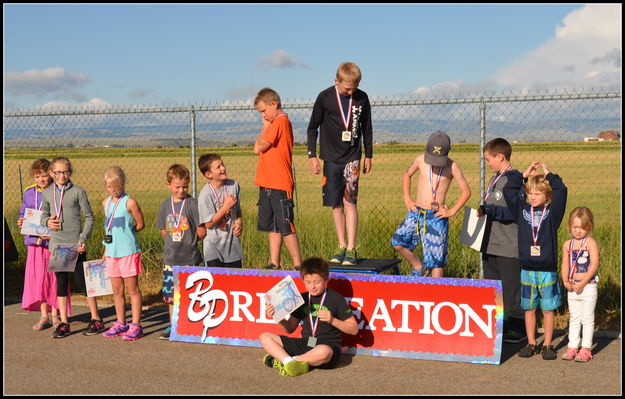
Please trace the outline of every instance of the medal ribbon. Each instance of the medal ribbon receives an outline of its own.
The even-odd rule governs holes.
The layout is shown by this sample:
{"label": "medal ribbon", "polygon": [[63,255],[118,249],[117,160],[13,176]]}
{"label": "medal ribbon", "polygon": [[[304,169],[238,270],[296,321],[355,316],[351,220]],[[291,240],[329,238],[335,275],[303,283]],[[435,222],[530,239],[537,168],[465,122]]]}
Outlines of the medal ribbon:
{"label": "medal ribbon", "polygon": [[173,195],[170,200],[171,202],[171,207],[174,218],[175,223],[174,228],[177,230],[182,216],[184,207],[186,200],[186,198],[183,200],[181,205],[180,212],[177,219],[176,218],[176,214],[173,199]]}
{"label": "medal ribbon", "polygon": [[[313,307],[312,305],[310,291],[309,293],[309,319],[311,327],[311,333],[314,338],[318,325],[319,320],[319,316],[318,314],[313,324],[313,320],[312,315],[313,311]],[[320,311],[323,304],[326,297],[327,292],[326,288],[323,295],[319,305],[319,309]]]}
{"label": "medal ribbon", "polygon": [[342,120],[345,127],[345,130],[348,130],[349,125],[351,116],[352,108],[352,95],[350,95],[350,98],[348,108],[347,118],[345,118],[345,113],[342,106],[342,101],[341,103],[339,92],[337,87],[335,86],[336,95],[341,115]]}
{"label": "medal ribbon", "polygon": [[548,205],[545,205],[539,221],[536,230],[534,228],[534,207],[531,207],[531,226],[533,242],[535,247],[537,245],[538,237],[538,232],[541,226],[542,221],[546,213]]}
{"label": "medal ribbon", "polygon": [[430,172],[429,177],[430,175],[430,181],[433,199],[435,202],[436,200],[436,193],[443,173],[444,167],[439,167],[439,172],[436,184],[436,186],[433,185],[432,172],[433,167],[430,164]]}
{"label": "medal ribbon", "polygon": [[489,196],[491,190],[495,185],[500,178],[508,171],[512,169],[512,165],[509,165],[504,171],[500,173],[493,177],[490,181],[484,197],[484,202],[486,201]]}
{"label": "medal ribbon", "polygon": [[41,210],[41,205],[42,207],[43,199],[38,205],[38,192],[39,190],[37,186],[36,185],[34,192],[34,206],[37,211]]}
{"label": "medal ribbon", "polygon": [[112,213],[109,213],[110,209],[112,196],[109,198],[107,208],[107,218],[109,218],[106,228],[106,230],[110,235],[112,224],[116,210],[119,204],[126,194],[124,192],[118,200],[117,200],[113,209]]}
{"label": "medal ribbon", "polygon": [[59,219],[62,213],[62,202],[64,195],[66,185],[62,185],[60,199],[58,208],[57,209],[56,194],[57,188],[56,184],[53,190],[53,199],[55,210],[55,216],[58,220]]}
{"label": "medal ribbon", "polygon": [[584,247],[586,241],[588,237],[586,237],[581,241],[580,248],[577,255],[574,260],[573,253],[574,244],[575,238],[571,239],[570,246],[570,261],[569,280],[571,281],[573,280],[573,276],[575,272],[575,267],[577,263],[577,261],[581,254]]}
{"label": "medal ribbon", "polygon": [[[217,211],[221,208],[222,204],[218,195],[217,191],[209,183],[209,186],[212,190],[216,199],[217,199],[218,204],[218,208]],[[224,192],[224,202],[225,200],[225,188],[222,188],[222,192]]]}

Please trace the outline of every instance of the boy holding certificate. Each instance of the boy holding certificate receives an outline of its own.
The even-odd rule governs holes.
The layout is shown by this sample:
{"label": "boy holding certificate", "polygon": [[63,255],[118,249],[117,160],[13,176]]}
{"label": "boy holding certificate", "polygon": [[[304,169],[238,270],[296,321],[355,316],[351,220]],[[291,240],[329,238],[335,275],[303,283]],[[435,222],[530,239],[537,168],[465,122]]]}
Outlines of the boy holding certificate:
{"label": "boy holding certificate", "polygon": [[[303,321],[301,338],[294,338],[267,332],[261,334],[259,340],[264,349],[269,353],[263,357],[263,362],[266,366],[279,369],[282,376],[297,376],[308,372],[311,366],[328,369],[335,367],[340,358],[341,348],[341,332],[352,335],[356,335],[358,331],[357,323],[344,297],[327,286],[329,279],[329,266],[327,262],[319,258],[309,258],[302,263],[300,273],[308,292],[302,293],[305,303],[294,311],[288,319],[282,319],[278,323],[284,331],[290,334],[298,327],[299,323]],[[267,318],[272,318],[276,308],[269,302],[266,309]]]}
{"label": "boy holding certificate", "polygon": [[520,306],[521,287],[520,278],[521,269],[518,251],[516,216],[508,209],[503,193],[503,189],[510,178],[520,178],[521,173],[517,170],[512,168],[510,162],[512,151],[510,143],[503,138],[496,138],[486,143],[483,151],[484,159],[489,168],[495,175],[491,178],[484,194],[483,203],[478,210],[478,216],[487,215],[491,218],[492,223],[487,246],[482,255],[484,279],[501,280],[502,284],[504,303],[504,313],[503,342],[518,343],[526,339],[524,323],[524,313]]}

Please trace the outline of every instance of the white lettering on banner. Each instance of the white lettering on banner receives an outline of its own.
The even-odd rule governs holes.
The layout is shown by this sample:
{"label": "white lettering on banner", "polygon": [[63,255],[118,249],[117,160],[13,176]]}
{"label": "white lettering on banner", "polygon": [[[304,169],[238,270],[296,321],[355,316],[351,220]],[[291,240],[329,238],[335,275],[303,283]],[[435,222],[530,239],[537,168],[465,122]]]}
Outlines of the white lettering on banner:
{"label": "white lettering on banner", "polygon": [[[189,290],[198,282],[195,292],[189,294],[190,302],[187,314],[190,321],[195,322],[203,319],[204,330],[202,336],[202,341],[206,339],[207,329],[216,327],[223,322],[227,315],[228,309],[228,299],[225,293],[220,290],[214,290],[210,292],[213,283],[213,279],[211,273],[206,271],[200,271],[194,273],[189,276],[186,282],[185,288]],[[223,300],[225,305],[222,315],[213,319],[217,300]],[[195,303],[198,302],[201,310],[198,312],[194,312]],[[203,283],[204,279],[208,282],[207,287],[203,290]]]}
{"label": "white lettering on banner", "polygon": [[[412,333],[413,329],[409,327],[411,323],[411,316],[417,311],[422,313],[423,325],[418,334],[434,334],[449,335],[458,334],[464,337],[472,337],[476,334],[470,329],[476,325],[488,339],[493,337],[494,314],[497,306],[493,304],[485,304],[480,307],[486,313],[484,319],[469,304],[458,304],[450,302],[442,302],[438,303],[426,301],[392,300],[390,304],[390,309],[401,308],[401,319],[399,328],[395,328],[391,315],[384,300],[379,298],[368,322],[363,316],[362,309],[364,305],[364,298],[352,298],[346,297],[347,302],[354,308],[352,312],[358,323],[358,330],[364,329],[373,331],[377,329],[375,324],[381,320],[384,324],[381,330],[387,332]],[[189,321],[194,322],[203,321],[204,329],[202,337],[203,342],[209,329],[219,326],[226,318],[229,312],[229,296],[232,297],[232,308],[229,321],[238,322],[251,322],[267,324],[274,324],[274,320],[266,318],[266,304],[264,298],[265,292],[255,293],[260,305],[258,319],[253,313],[256,309],[253,294],[242,291],[231,291],[227,294],[221,290],[211,290],[213,283],[213,277],[209,271],[199,271],[191,274],[186,281],[185,288],[190,291],[195,285],[195,291],[189,293],[190,304],[187,313]],[[439,316],[440,312],[452,310],[454,322],[452,327],[447,330],[440,325]],[[224,308],[220,316],[215,317],[216,301],[224,301]],[[198,304],[200,311],[194,310]]]}
{"label": "white lettering on banner", "polygon": [[[242,311],[248,321],[254,321],[255,319],[253,315],[250,312],[248,308],[251,304],[253,300],[252,295],[246,292],[236,291],[230,291],[230,293],[233,297],[233,304],[232,317],[228,320],[233,321],[244,321],[240,315],[240,311]],[[240,303],[240,299],[242,296],[245,299],[243,304]]]}

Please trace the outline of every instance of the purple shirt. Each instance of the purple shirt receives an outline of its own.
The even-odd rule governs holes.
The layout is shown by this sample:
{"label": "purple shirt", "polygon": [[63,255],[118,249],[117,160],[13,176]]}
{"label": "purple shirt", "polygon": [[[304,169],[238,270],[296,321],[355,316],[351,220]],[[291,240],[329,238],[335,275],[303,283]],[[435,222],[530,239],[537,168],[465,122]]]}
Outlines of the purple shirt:
{"label": "purple shirt", "polygon": [[[43,198],[43,190],[39,189],[35,184],[28,187],[24,192],[23,197],[23,201],[19,211],[18,217],[23,219],[25,212],[25,208],[39,209]],[[28,235],[24,235],[24,241],[25,245],[29,246],[34,245],[40,245],[46,247],[49,245],[49,240],[43,240],[38,236]],[[35,195],[37,196],[36,203],[35,202]]]}

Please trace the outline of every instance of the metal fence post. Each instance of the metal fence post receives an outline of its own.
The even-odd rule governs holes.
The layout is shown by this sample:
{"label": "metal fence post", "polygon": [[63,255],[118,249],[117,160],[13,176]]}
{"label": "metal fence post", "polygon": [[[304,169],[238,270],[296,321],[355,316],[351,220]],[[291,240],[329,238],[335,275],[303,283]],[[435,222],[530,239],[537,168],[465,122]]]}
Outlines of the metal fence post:
{"label": "metal fence post", "polygon": [[197,199],[196,184],[196,136],[195,117],[195,113],[194,108],[195,107],[191,106],[190,111],[191,133],[191,171],[192,189],[193,197]]}
{"label": "metal fence post", "polygon": [[[480,120],[480,175],[479,184],[480,204],[484,195],[485,171],[484,164],[484,157],[483,153],[485,144],[486,126],[486,106],[483,97],[479,104]],[[480,279],[483,279],[484,275],[483,268],[483,261],[480,255]]]}

